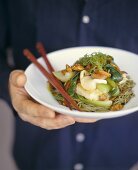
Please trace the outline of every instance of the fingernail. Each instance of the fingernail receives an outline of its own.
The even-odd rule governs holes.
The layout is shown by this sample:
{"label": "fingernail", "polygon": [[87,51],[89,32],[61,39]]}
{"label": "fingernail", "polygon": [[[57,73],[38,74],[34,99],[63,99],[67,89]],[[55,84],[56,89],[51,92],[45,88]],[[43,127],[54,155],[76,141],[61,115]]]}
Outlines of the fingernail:
{"label": "fingernail", "polygon": [[24,85],[26,81],[26,77],[22,74],[18,76],[16,80],[17,85],[22,86]]}

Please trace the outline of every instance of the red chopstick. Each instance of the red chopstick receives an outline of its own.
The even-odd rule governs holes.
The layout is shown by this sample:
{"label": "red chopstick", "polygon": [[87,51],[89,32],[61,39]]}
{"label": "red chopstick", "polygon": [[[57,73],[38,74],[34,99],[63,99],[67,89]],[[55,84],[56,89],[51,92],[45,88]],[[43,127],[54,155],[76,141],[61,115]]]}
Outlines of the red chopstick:
{"label": "red chopstick", "polygon": [[47,57],[45,48],[44,47],[42,43],[40,42],[39,41],[36,45],[36,47],[38,51],[40,54],[40,56],[41,54],[48,68],[51,73],[55,70],[54,69],[50,63]]}
{"label": "red chopstick", "polygon": [[[45,48],[41,42],[37,42],[36,46],[37,50],[44,60],[48,68],[48,69],[52,75],[54,79],[60,83],[60,82],[53,74],[54,69],[48,59],[47,56]],[[65,99],[64,101],[66,106],[67,105],[70,109],[71,111],[72,108],[69,102]]]}
{"label": "red chopstick", "polygon": [[76,110],[81,111],[77,104],[76,103],[68,94],[59,83],[59,82],[55,80],[51,74],[49,73],[48,72],[37,60],[33,54],[27,49],[25,49],[24,48],[23,53],[27,58],[29,60],[36,65],[39,70],[43,73],[50,83],[53,86],[58,90],[67,101],[69,101],[69,102]]}

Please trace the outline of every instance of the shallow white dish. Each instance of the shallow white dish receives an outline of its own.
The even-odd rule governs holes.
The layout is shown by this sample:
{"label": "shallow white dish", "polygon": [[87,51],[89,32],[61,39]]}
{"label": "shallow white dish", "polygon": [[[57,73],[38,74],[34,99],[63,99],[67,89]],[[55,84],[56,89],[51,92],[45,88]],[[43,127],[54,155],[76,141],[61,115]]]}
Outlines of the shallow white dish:
{"label": "shallow white dish", "polygon": [[[113,56],[115,61],[119,66],[122,70],[126,71],[134,81],[135,81],[136,85],[134,89],[135,97],[130,100],[125,106],[123,110],[118,111],[102,112],[80,112],[75,110],[71,110],[68,108],[59,104],[54,98],[50,92],[47,87],[47,80],[42,74],[36,67],[34,64],[30,64],[30,66],[26,69],[25,73],[27,77],[27,83],[25,84],[25,88],[32,98],[33,98],[40,103],[56,111],[57,112],[78,117],[92,118],[101,119],[117,117],[122,116],[138,111],[138,75],[137,77],[138,71],[138,55],[135,54],[130,52],[118,49],[105,47],[74,47],[56,51],[48,54],[49,61],[51,62],[55,70],[59,70],[64,69],[66,64],[72,65],[75,61],[86,54],[90,54],[94,52],[101,52]],[[39,58],[38,60],[45,68],[46,66],[42,58]]]}

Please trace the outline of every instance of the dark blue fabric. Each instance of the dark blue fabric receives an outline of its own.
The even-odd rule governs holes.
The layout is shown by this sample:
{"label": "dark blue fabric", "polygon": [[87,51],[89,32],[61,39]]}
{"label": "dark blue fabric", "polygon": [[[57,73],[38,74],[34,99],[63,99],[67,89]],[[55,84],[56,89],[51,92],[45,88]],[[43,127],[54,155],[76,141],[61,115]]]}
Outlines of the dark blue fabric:
{"label": "dark blue fabric", "polygon": [[[13,50],[15,65],[16,69],[25,69],[29,63],[22,55],[22,50],[26,47],[34,51],[35,43],[38,41],[43,41],[48,52],[68,47],[88,45],[93,46],[109,46],[123,49],[138,53],[138,0],[57,0],[9,0],[5,1],[0,0],[0,63],[4,63],[0,68],[4,75],[4,71],[7,67],[4,52],[9,43]],[[74,125],[63,129],[50,131],[39,128],[24,122],[17,117],[16,118],[16,131],[14,147],[14,156],[20,169],[23,170],[72,170],[76,163],[82,163],[85,170],[127,170],[138,161],[138,112],[124,117],[107,120],[102,120],[92,124],[83,124],[77,123]],[[75,136],[79,133],[85,133],[85,141],[80,143],[75,140]],[[90,18],[90,23],[86,24],[82,22],[82,17],[87,14]],[[1,86],[5,86],[5,84],[1,82]]]}

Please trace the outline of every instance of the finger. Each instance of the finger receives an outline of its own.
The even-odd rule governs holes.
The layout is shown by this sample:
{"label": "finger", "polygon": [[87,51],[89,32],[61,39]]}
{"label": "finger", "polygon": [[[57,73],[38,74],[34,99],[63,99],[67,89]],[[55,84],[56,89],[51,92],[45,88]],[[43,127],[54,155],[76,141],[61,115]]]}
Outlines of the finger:
{"label": "finger", "polygon": [[11,82],[9,83],[17,87],[24,87],[24,86],[26,82],[26,77],[23,71],[21,70],[14,70],[16,71],[12,71],[10,75],[9,81]]}
{"label": "finger", "polygon": [[24,113],[30,116],[36,117],[49,118],[54,118],[55,116],[55,112],[53,110],[46,107],[40,104],[35,102],[30,99],[20,99],[22,100],[22,104],[18,110],[20,110],[21,113]]}
{"label": "finger", "polygon": [[21,97],[22,95],[23,99],[25,96],[25,98],[29,98],[29,96],[25,90],[24,87],[25,80],[26,78],[21,79],[23,78],[21,77],[25,77],[25,76],[22,70],[14,70],[16,71],[12,71],[9,78],[9,88],[11,99],[14,106],[14,102],[16,107],[16,102],[18,101],[18,97],[22,98]]}
{"label": "finger", "polygon": [[50,120],[43,123],[47,123],[45,124],[50,127],[52,129],[56,129],[63,128],[70,125],[74,124],[75,122],[74,118],[72,118],[72,117],[60,114],[58,115],[57,115],[55,119],[54,118],[54,122],[52,119],[48,119]]}
{"label": "finger", "polygon": [[12,103],[14,108],[18,113],[22,113],[27,114],[31,116],[46,117],[50,118],[54,118],[55,116],[55,112],[53,110],[49,109],[46,107],[38,103],[34,102],[31,98],[27,93],[24,88],[24,84],[26,81],[25,75],[24,75],[23,71],[13,71],[10,76],[9,85],[10,92],[11,96]]}
{"label": "finger", "polygon": [[57,129],[63,128],[70,125],[74,124],[75,122],[73,118],[68,116],[60,115],[58,115],[54,118],[56,119],[49,119],[37,117],[32,117],[24,114],[20,114],[21,119],[32,124],[37,126],[48,130]]}
{"label": "finger", "polygon": [[16,71],[12,71],[10,74],[9,81],[9,89],[11,97],[11,99],[16,99],[16,93],[17,95],[19,94],[24,96],[24,95],[29,97],[29,96],[25,90],[24,87],[26,81],[26,77],[23,71],[21,70],[14,70]]}
{"label": "finger", "polygon": [[74,118],[76,122],[83,123],[93,123],[99,120],[96,119],[93,119],[85,118]]}

